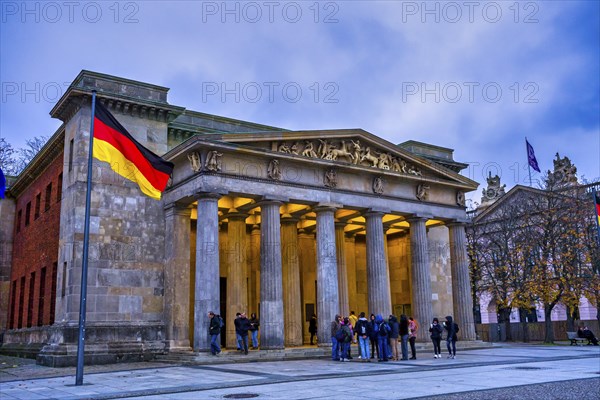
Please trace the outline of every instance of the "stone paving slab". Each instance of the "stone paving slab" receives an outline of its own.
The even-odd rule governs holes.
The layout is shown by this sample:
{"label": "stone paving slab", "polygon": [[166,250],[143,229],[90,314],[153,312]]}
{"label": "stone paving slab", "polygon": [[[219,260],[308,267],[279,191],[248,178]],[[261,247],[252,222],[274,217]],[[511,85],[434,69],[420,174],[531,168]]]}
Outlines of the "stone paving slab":
{"label": "stone paving slab", "polygon": [[133,369],[102,372],[92,372],[93,368],[86,366],[83,386],[74,386],[74,373],[60,369],[66,376],[31,379],[36,375],[9,380],[0,383],[0,399],[110,399],[121,398],[154,399],[219,399],[228,394],[255,393],[264,399],[300,399],[353,397],[365,390],[372,399],[412,398],[462,392],[499,389],[513,386],[548,383],[585,378],[600,380],[600,348],[593,347],[508,345],[503,347],[459,352],[456,359],[435,359],[429,354],[418,354],[418,360],[391,362],[334,362],[322,359],[310,360],[166,367],[162,365],[139,369],[130,364],[118,365],[119,369],[130,365]]}

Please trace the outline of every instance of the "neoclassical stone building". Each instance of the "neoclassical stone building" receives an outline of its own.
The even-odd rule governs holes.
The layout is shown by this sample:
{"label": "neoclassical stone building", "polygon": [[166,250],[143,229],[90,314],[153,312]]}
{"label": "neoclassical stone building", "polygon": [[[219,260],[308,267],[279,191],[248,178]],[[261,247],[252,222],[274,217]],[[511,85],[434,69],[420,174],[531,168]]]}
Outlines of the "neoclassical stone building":
{"label": "neoclassical stone building", "polygon": [[[77,333],[91,90],[98,90],[98,98],[142,144],[176,164],[171,181],[160,202],[143,195],[135,184],[119,177],[105,164],[94,160],[88,293],[86,352],[94,362],[107,362],[177,349],[209,350],[207,311],[221,313],[227,322],[223,341],[230,347],[236,342],[232,321],[237,311],[256,312],[261,320],[260,342],[262,350],[304,345],[308,339],[308,319],[317,313],[320,346],[329,344],[328,324],[337,313],[346,315],[352,310],[378,314],[408,313],[426,325],[434,316],[454,315],[461,325],[461,340],[475,339],[465,239],[465,192],[476,190],[477,184],[458,173],[467,165],[454,161],[450,149],[410,141],[397,145],[359,129],[292,131],[187,110],[167,103],[167,88],[83,70],[50,113],[65,122],[49,142],[62,162],[59,228],[53,324],[27,327],[7,324],[2,351],[9,352],[24,346],[38,346],[38,362],[53,365],[74,364]],[[19,300],[26,301],[30,295],[20,293],[20,287],[37,291],[37,283],[28,286],[28,272],[11,273],[10,283],[24,279],[24,285],[14,284],[7,303],[9,320],[19,319]],[[16,205],[13,216],[19,213],[19,197],[28,190],[21,175],[14,186],[21,192],[9,192]],[[428,340],[426,329],[420,330],[421,340]],[[13,240],[26,228],[20,227]],[[36,159],[37,164],[53,161]]]}

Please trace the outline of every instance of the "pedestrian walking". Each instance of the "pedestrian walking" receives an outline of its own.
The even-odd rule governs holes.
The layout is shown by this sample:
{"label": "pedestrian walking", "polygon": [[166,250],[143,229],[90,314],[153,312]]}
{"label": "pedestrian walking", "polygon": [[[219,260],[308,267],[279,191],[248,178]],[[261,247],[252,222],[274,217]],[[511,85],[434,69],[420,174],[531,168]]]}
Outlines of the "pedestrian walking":
{"label": "pedestrian walking", "polygon": [[401,341],[401,348],[402,356],[401,360],[408,360],[408,339],[409,335],[408,318],[403,313],[400,318],[399,325],[399,333]]}
{"label": "pedestrian walking", "polygon": [[258,318],[257,317],[256,313],[252,313],[249,321],[250,325],[250,329],[252,342],[252,349],[258,349],[258,337],[260,322]]}
{"label": "pedestrian walking", "polygon": [[416,349],[415,345],[417,334],[419,327],[419,325],[417,321],[415,321],[413,317],[409,317],[409,340],[411,351],[411,358],[409,358],[413,360],[416,359]]}
{"label": "pedestrian walking", "polygon": [[211,310],[208,314],[210,321],[209,326],[210,344],[211,354],[216,356],[222,352],[220,347],[218,338],[221,331],[222,321],[221,317],[217,315]]}
{"label": "pedestrian walking", "polygon": [[429,329],[431,339],[433,344],[434,352],[434,358],[441,358],[441,345],[440,347],[443,331],[443,327],[439,323],[438,318],[433,318],[432,322]]}
{"label": "pedestrian walking", "polygon": [[448,358],[454,359],[456,356],[456,343],[457,339],[458,325],[453,322],[452,316],[446,316],[446,320],[443,324],[444,328],[447,332],[447,340],[446,338],[447,348],[449,353]]}
{"label": "pedestrian walking", "polygon": [[251,327],[250,323],[245,313],[241,313],[239,320],[239,328],[241,340],[241,345],[243,353],[247,355],[248,353],[248,333]]}

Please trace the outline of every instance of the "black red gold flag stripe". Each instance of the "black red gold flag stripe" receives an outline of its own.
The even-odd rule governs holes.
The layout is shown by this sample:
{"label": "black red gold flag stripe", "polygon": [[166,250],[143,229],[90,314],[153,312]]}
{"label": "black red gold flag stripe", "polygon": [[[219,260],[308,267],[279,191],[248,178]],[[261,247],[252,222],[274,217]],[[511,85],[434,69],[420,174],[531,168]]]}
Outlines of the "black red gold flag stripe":
{"label": "black red gold flag stripe", "polygon": [[159,201],[174,167],[173,163],[166,161],[137,142],[131,135],[101,103],[97,102],[95,108],[94,128],[93,157],[109,163],[113,171],[127,179],[137,183],[143,193]]}

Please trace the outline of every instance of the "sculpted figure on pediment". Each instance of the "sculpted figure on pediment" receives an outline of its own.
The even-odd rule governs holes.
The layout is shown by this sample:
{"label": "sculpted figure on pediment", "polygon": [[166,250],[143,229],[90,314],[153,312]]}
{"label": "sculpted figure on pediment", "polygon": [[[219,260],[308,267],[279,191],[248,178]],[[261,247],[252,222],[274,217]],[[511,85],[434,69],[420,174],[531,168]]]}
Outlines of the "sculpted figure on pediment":
{"label": "sculpted figure on pediment", "polygon": [[378,163],[379,163],[379,159],[378,157],[371,154],[371,150],[369,146],[362,152],[360,160],[361,162],[365,160],[369,162],[370,162],[372,167],[377,167]]}
{"label": "sculpted figure on pediment", "polygon": [[282,175],[278,159],[274,159],[270,161],[267,171],[269,177],[274,180],[281,180]]}
{"label": "sculpted figure on pediment", "polygon": [[294,142],[290,149],[291,153],[292,154],[297,155],[299,154],[299,150],[300,144],[299,142]]}
{"label": "sculpted figure on pediment", "polygon": [[221,170],[222,166],[222,161],[221,159],[223,155],[223,153],[219,153],[218,151],[214,150],[208,153],[205,166],[207,170],[215,172]]}
{"label": "sculpted figure on pediment", "polygon": [[191,167],[194,172],[199,172],[201,169],[201,161],[200,156],[198,152],[192,152],[187,155],[187,156],[190,163]]}
{"label": "sculpted figure on pediment", "polygon": [[283,142],[279,145],[278,150],[280,152],[290,154],[291,152],[291,150],[289,146],[284,142]]}
{"label": "sculpted figure on pediment", "polygon": [[393,157],[388,153],[382,153],[379,155],[378,168],[385,170],[390,170],[391,158]]}
{"label": "sculpted figure on pediment", "polygon": [[334,147],[327,139],[323,140],[319,139],[320,144],[318,148],[318,156],[322,159],[326,159],[329,155],[330,157],[330,151],[332,147],[332,145],[334,149],[335,145]]}
{"label": "sculpted figure on pediment", "polygon": [[302,156],[314,158],[318,158],[318,156],[316,152],[314,150],[314,145],[312,141],[305,141],[305,147],[303,151],[302,152]]}
{"label": "sculpted figure on pediment", "polygon": [[361,161],[361,146],[359,140],[355,141],[351,140],[352,146],[352,160],[353,164],[358,165]]}
{"label": "sculpted figure on pediment", "polygon": [[411,165],[408,170],[408,173],[411,174],[418,176],[422,176],[422,174],[420,170],[416,167],[413,165]]}
{"label": "sculpted figure on pediment", "polygon": [[339,156],[340,157],[344,157],[346,158],[351,162],[353,159],[353,154],[348,151],[347,150],[345,141],[341,141],[341,149],[337,149],[332,146],[329,151],[330,155],[327,156],[326,159],[337,160]]}

